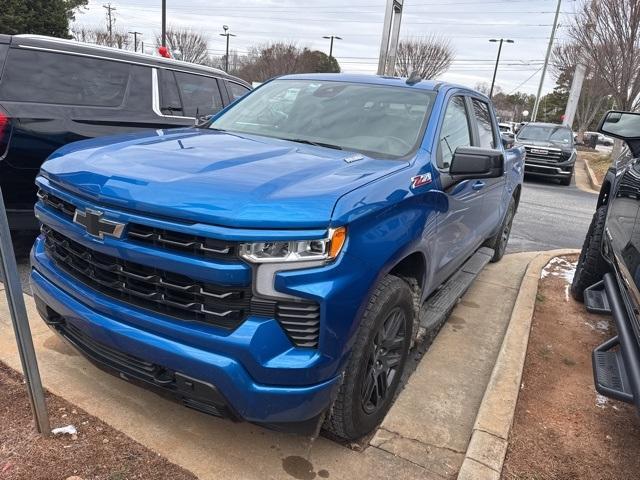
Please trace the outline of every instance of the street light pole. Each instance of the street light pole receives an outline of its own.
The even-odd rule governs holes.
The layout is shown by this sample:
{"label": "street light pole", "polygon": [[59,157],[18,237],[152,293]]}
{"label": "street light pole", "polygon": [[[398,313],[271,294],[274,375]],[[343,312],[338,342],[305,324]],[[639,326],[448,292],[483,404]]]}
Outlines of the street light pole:
{"label": "street light pole", "polygon": [[558,23],[559,15],[561,7],[562,0],[558,0],[557,6],[555,14],[554,22],[546,54],[545,61],[536,97],[536,99],[532,115],[531,121],[535,122],[537,118],[543,85],[544,85],[545,78],[550,56],[554,42]]}
{"label": "street light pole", "polygon": [[229,28],[227,25],[223,25],[223,29],[225,33],[221,33],[220,35],[226,37],[226,46],[225,67],[225,72],[227,72],[228,74],[229,66],[229,45],[230,37],[235,37],[236,35],[228,32]]}
{"label": "street light pole", "polygon": [[334,39],[337,40],[342,40],[342,37],[338,36],[333,35],[329,36],[323,36],[324,39],[330,39],[330,46],[329,57],[332,58],[333,58],[333,53]]}
{"label": "street light pole", "polygon": [[510,39],[505,39],[502,38],[498,39],[490,39],[489,42],[499,42],[499,47],[495,66],[490,90],[489,97],[492,98],[493,94],[496,77],[500,59],[503,42],[510,43],[514,43],[514,41]]}
{"label": "street light pole", "polygon": [[162,0],[162,10],[161,31],[161,45],[162,47],[166,47],[166,0]]}

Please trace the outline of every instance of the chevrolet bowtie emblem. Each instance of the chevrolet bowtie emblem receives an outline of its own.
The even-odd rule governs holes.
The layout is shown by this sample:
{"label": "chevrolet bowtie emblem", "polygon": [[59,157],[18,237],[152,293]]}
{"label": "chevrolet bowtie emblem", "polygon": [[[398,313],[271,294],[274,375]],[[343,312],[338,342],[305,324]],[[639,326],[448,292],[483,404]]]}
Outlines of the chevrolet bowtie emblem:
{"label": "chevrolet bowtie emblem", "polygon": [[90,235],[102,239],[107,235],[116,238],[120,238],[124,231],[125,224],[109,220],[103,218],[104,214],[102,212],[90,209],[82,210],[76,208],[73,221],[77,224],[83,226]]}

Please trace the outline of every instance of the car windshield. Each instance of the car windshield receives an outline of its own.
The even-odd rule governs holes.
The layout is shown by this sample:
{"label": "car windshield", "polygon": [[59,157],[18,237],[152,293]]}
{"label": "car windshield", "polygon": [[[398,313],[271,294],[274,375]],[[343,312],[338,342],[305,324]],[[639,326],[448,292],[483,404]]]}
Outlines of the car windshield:
{"label": "car windshield", "polygon": [[331,81],[282,79],[270,82],[251,93],[211,123],[210,128],[236,133],[253,134],[359,152],[383,158],[398,158],[408,155],[416,148],[431,110],[435,92],[412,88]]}
{"label": "car windshield", "polygon": [[557,143],[570,144],[572,141],[572,131],[566,127],[558,126],[528,125],[525,125],[520,131],[518,135],[518,139],[522,140],[545,141]]}

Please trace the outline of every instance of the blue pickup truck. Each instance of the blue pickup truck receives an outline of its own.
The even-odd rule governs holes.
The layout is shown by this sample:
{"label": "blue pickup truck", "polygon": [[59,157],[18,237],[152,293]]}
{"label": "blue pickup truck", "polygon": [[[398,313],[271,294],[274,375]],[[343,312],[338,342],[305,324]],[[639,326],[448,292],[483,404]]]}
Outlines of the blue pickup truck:
{"label": "blue pickup truck", "polygon": [[269,81],[198,127],[156,131],[82,141],[59,149],[43,166],[37,180],[39,200],[34,209],[43,229],[32,250],[32,286],[37,308],[47,324],[98,365],[130,381],[168,394],[187,406],[204,412],[291,431],[307,432],[321,425],[340,439],[356,439],[375,429],[391,406],[412,351],[438,329],[459,297],[486,263],[503,257],[522,188],[524,149],[504,147],[490,99],[477,92],[447,83],[371,76],[313,74],[288,76]]}

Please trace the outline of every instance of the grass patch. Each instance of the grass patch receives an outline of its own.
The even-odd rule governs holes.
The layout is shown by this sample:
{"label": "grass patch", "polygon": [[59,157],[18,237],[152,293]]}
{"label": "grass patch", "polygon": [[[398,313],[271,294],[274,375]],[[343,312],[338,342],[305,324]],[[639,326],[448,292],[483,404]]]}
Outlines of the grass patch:
{"label": "grass patch", "polygon": [[598,152],[593,152],[579,151],[578,154],[579,158],[588,161],[589,165],[593,171],[599,183],[601,183],[608,169],[611,165],[611,155]]}

